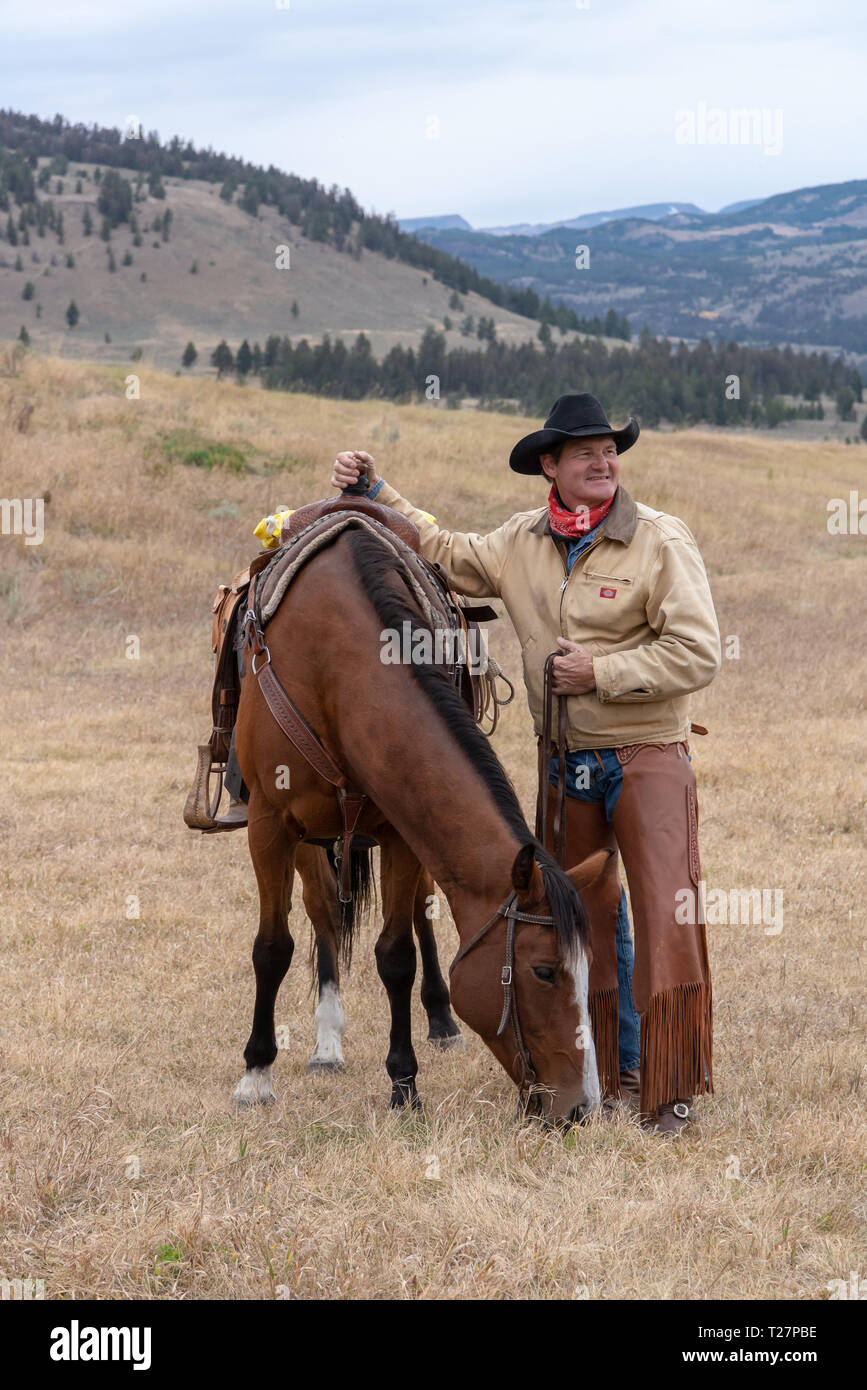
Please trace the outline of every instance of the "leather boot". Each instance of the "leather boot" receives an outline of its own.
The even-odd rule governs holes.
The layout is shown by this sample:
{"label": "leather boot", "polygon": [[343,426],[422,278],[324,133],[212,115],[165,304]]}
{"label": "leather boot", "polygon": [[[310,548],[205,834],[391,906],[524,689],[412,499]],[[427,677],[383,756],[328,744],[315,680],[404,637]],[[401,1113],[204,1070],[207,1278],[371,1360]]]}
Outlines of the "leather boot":
{"label": "leather boot", "polygon": [[679,1137],[689,1122],[692,1116],[690,1108],[692,1101],[692,1097],[661,1105],[655,1115],[645,1117],[642,1122],[645,1128],[652,1132],[660,1134],[666,1137],[675,1138]]}
{"label": "leather boot", "polygon": [[631,1112],[638,1113],[640,1109],[640,1071],[639,1066],[620,1072],[619,1076],[621,1104]]}
{"label": "leather boot", "polygon": [[223,816],[219,818],[219,824],[228,826],[239,825],[246,825],[248,822],[248,809],[246,804],[242,801],[231,798],[226,812]]}
{"label": "leather boot", "polygon": [[605,1097],[603,1103],[604,1112],[608,1115],[612,1115],[620,1106],[631,1113],[638,1113],[640,1104],[640,1070],[636,1067],[619,1073],[620,1098],[612,1096]]}

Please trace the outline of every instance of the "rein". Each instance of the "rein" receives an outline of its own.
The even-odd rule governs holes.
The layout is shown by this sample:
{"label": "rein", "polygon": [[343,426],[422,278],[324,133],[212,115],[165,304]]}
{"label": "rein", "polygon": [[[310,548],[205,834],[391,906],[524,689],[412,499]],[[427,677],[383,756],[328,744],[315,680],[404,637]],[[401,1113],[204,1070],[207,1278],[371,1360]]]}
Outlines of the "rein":
{"label": "rein", "polygon": [[[543,731],[538,746],[538,790],[535,834],[541,844],[546,845],[548,814],[548,764],[553,748],[558,756],[558,784],[556,789],[553,825],[553,852],[559,866],[565,869],[565,809],[566,787],[566,722],[567,714],[566,697],[555,695],[553,688],[554,674],[553,663],[559,652],[547,656],[544,669],[543,714]],[[555,742],[553,734],[553,707],[557,699],[557,736]]]}
{"label": "rein", "polygon": [[522,922],[554,927],[554,916],[527,913],[517,910],[517,892],[513,891],[483,927],[460,948],[449,967],[450,978],[454,969],[502,918],[507,923],[505,948],[506,958],[501,973],[501,983],[504,994],[503,1009],[496,1036],[501,1037],[510,1022],[522,1070],[519,1087],[522,1092],[529,1090],[536,1083],[536,1075],[529,1050],[524,1040],[521,1028],[513,979],[515,926],[518,921]]}

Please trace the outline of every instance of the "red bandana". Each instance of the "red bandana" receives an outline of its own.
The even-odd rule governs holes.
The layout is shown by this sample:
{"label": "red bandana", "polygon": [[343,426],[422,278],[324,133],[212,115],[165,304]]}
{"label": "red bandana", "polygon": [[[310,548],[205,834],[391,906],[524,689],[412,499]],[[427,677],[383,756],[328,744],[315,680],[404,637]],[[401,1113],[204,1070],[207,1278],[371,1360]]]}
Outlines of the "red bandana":
{"label": "red bandana", "polygon": [[583,508],[576,512],[570,511],[562,505],[556,490],[556,485],[552,485],[548,501],[550,527],[554,534],[570,539],[577,539],[596,527],[608,513],[612,505],[614,497],[599,506],[591,508]]}

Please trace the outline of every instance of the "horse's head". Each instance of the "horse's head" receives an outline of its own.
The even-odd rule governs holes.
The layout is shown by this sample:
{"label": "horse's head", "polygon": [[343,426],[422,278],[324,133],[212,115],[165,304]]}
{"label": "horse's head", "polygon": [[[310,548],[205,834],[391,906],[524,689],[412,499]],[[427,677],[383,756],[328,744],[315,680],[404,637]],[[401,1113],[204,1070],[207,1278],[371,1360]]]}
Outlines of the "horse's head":
{"label": "horse's head", "polygon": [[478,1033],[522,1091],[528,1112],[561,1124],[597,1109],[601,1100],[588,1003],[589,949],[587,918],[577,889],[594,883],[607,865],[611,853],[603,849],[564,874],[551,863],[536,864],[538,845],[528,844],[519,851],[512,869],[512,894],[484,931],[464,942],[452,968],[450,987],[452,1005],[460,1017]]}

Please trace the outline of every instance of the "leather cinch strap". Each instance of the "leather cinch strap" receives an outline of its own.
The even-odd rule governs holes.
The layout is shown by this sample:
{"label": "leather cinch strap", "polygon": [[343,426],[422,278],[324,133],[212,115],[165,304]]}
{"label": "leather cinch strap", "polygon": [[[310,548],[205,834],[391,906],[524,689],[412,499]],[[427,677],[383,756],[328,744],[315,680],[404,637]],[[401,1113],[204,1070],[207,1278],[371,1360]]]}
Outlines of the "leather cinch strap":
{"label": "leather cinch strap", "polygon": [[[538,749],[538,791],[535,833],[541,844],[546,845],[548,809],[549,760],[555,750],[558,757],[558,784],[556,790],[553,829],[554,855],[560,867],[565,869],[565,808],[566,786],[566,697],[555,695],[553,688],[554,676],[553,662],[560,652],[554,652],[547,657],[544,669],[543,730]],[[553,735],[553,706],[555,699],[558,704],[556,742]]]}
{"label": "leather cinch strap", "polygon": [[250,585],[247,610],[243,626],[246,649],[250,658],[251,668],[270,711],[279,727],[316,773],[337,788],[342,825],[338,880],[339,900],[344,903],[351,900],[351,843],[359,821],[368,799],[365,793],[353,787],[283,688],[271,665],[271,658],[256,612],[255,596],[258,576],[254,576]]}

